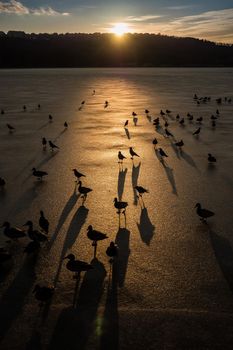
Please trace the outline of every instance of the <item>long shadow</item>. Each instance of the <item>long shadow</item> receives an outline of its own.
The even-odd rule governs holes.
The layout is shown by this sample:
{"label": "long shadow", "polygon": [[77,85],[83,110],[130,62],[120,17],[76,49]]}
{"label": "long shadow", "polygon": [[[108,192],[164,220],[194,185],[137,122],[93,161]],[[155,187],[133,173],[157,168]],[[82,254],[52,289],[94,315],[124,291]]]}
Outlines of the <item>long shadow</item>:
{"label": "long shadow", "polygon": [[192,157],[188,154],[182,150],[181,149],[180,155],[187,163],[193,167],[197,168],[196,164]]}
{"label": "long shadow", "polygon": [[171,185],[172,189],[172,193],[176,195],[178,195],[176,186],[175,179],[173,173],[173,169],[168,166],[168,165],[163,162],[160,163],[162,164],[168,179]]}
{"label": "long shadow", "polygon": [[129,140],[131,138],[130,135],[128,128],[124,128],[125,130],[126,135]]}
{"label": "long shadow", "polygon": [[59,233],[69,214],[73,208],[77,201],[80,195],[79,192],[77,195],[76,191],[76,187],[74,190],[74,191],[63,209],[59,219],[54,233],[50,240],[48,247],[50,250]]}
{"label": "long shadow", "polygon": [[38,131],[44,128],[51,123],[49,121],[47,122],[38,128],[37,131]]}
{"label": "long shadow", "polygon": [[8,215],[13,216],[29,208],[32,203],[38,195],[37,189],[41,188],[45,183],[44,182],[36,181],[33,185],[22,194],[16,201],[13,208]]}
{"label": "long shadow", "polygon": [[118,197],[121,202],[122,198],[122,197],[124,189],[125,180],[127,172],[127,168],[123,169],[125,170],[120,170],[119,168],[118,181]]}
{"label": "long shadow", "polygon": [[135,189],[135,186],[137,186],[138,179],[141,165],[141,161],[138,165],[139,166],[135,166],[133,163],[132,172],[132,183],[134,198],[134,205],[137,205],[138,201],[138,198],[137,193]]}
{"label": "long shadow", "polygon": [[59,263],[57,271],[54,280],[55,287],[57,283],[59,278],[60,273],[64,258],[68,250],[71,249],[77,238],[85,222],[88,215],[89,210],[83,206],[80,206],[74,215],[70,223],[63,246]]}
{"label": "long shadow", "polygon": [[130,255],[130,250],[129,246],[130,240],[130,231],[125,228],[119,228],[119,229],[116,236],[115,242],[118,246],[119,250],[118,263],[118,283],[119,287],[123,287],[124,285],[125,280],[127,271],[129,255]]}
{"label": "long shadow", "polygon": [[119,324],[118,301],[118,262],[116,259],[113,263],[110,273],[110,276],[108,284],[107,295],[104,312],[103,319],[103,325],[102,332],[100,340],[100,350],[107,350],[105,349],[117,350],[119,346]]}
{"label": "long shadow", "polygon": [[76,302],[76,307],[70,307],[62,311],[60,315],[57,323],[48,349],[51,350],[65,349],[74,350],[82,350],[87,348],[87,343],[89,338],[95,331],[95,323],[97,326],[99,321],[97,314],[98,306],[104,291],[104,282],[106,274],[106,271],[103,264],[95,258],[92,262],[93,269],[86,272],[83,279]]}
{"label": "long shadow", "polygon": [[3,295],[0,301],[0,325],[1,323],[0,332],[0,344],[3,339],[12,325],[12,324],[17,317],[22,311],[25,304],[27,300],[27,296],[30,290],[36,279],[35,268],[35,264],[38,256],[33,256],[29,258],[31,259],[26,258],[22,266],[15,277],[13,281]]}
{"label": "long shadow", "polygon": [[232,293],[233,293],[233,250],[229,241],[225,238],[220,236],[211,230],[210,231],[210,238],[216,258],[224,276],[227,282]]}
{"label": "long shadow", "polygon": [[62,130],[54,140],[54,142],[58,140],[68,129],[66,128]]}
{"label": "long shadow", "polygon": [[150,217],[149,219],[147,208],[144,208],[141,210],[140,221],[141,222],[137,223],[138,229],[140,233],[141,239],[143,242],[149,246],[155,232],[155,227],[150,220]]}

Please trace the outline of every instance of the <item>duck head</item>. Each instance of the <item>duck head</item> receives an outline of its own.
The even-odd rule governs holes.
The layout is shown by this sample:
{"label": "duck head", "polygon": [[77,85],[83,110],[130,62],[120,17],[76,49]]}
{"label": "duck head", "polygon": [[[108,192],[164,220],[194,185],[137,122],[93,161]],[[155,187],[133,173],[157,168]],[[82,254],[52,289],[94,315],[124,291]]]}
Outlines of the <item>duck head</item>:
{"label": "duck head", "polygon": [[195,206],[195,208],[201,208],[201,204],[199,203],[198,202]]}
{"label": "duck head", "polygon": [[92,225],[89,225],[87,229],[88,231],[92,231],[93,229]]}

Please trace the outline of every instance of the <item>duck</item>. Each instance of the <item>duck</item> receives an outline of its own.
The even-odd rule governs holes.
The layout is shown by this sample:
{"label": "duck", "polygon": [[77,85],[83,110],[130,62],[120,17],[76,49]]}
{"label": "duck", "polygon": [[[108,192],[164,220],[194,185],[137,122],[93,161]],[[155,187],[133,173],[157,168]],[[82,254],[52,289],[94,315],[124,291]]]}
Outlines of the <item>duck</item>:
{"label": "duck", "polygon": [[3,223],[1,227],[3,228],[4,226],[4,232],[5,236],[6,236],[11,239],[15,239],[22,238],[26,236],[26,233],[22,230],[19,228],[15,227],[11,227],[10,223],[6,221],[6,222]]}
{"label": "duck", "polygon": [[38,110],[40,110],[41,109],[41,105],[39,103],[37,106]]}
{"label": "duck", "polygon": [[195,207],[197,208],[196,211],[197,215],[200,216],[201,220],[201,221],[206,222],[206,219],[215,215],[215,213],[209,210],[205,209],[202,208],[200,203],[197,203]]}
{"label": "duck", "polygon": [[139,157],[141,157],[135,152],[134,151],[132,147],[130,147],[129,150],[130,156],[131,154],[131,157],[132,161],[134,156]]}
{"label": "duck", "polygon": [[33,171],[32,175],[38,178],[38,180],[42,181],[43,177],[48,175],[48,173],[44,171],[42,171],[36,170],[35,166],[33,169],[32,167],[32,173]]}
{"label": "duck", "polygon": [[76,183],[77,181],[78,180],[82,177],[86,177],[87,176],[77,170],[76,168],[75,168],[71,170],[73,171],[75,177],[77,178]]}
{"label": "duck", "polygon": [[145,109],[145,114],[149,114],[149,110],[147,109]]}
{"label": "duck", "polygon": [[32,241],[44,242],[48,240],[47,236],[45,234],[38,230],[34,230],[33,227],[33,222],[30,220],[29,220],[22,226],[28,226],[28,230],[27,233],[29,237]]}
{"label": "duck", "polygon": [[170,114],[172,112],[170,110],[166,109],[166,114]]}
{"label": "duck", "polygon": [[155,137],[152,142],[153,145],[157,145],[158,143],[158,141]]}
{"label": "duck", "polygon": [[182,139],[180,141],[175,143],[175,144],[177,147],[181,147],[184,146],[184,143]]}
{"label": "duck", "polygon": [[169,125],[169,124],[167,120],[166,120],[164,125],[166,129]]}
{"label": "duck", "polygon": [[81,273],[81,272],[88,271],[94,268],[93,267],[91,264],[90,264],[86,262],[80,260],[76,260],[74,254],[69,254],[63,259],[68,259],[68,261],[66,265],[66,267],[69,271],[74,272],[77,274],[75,277],[79,277]]}
{"label": "duck", "polygon": [[40,284],[36,284],[33,290],[33,293],[36,299],[41,302],[44,303],[50,301],[54,293],[55,289],[53,286],[49,287],[43,286],[38,285]]}
{"label": "duck", "polygon": [[15,127],[14,127],[10,124],[7,123],[6,125],[9,131],[9,132],[13,132],[15,129]]}
{"label": "duck", "polygon": [[110,258],[109,262],[111,263],[113,262],[115,257],[117,257],[118,253],[118,248],[117,244],[116,244],[113,241],[109,243],[111,244],[107,247],[106,251],[106,255]]}
{"label": "duck", "polygon": [[168,136],[174,137],[174,135],[166,128],[165,127],[165,132],[166,136],[167,136],[170,137]]}
{"label": "duck", "polygon": [[41,209],[40,212],[39,225],[43,231],[43,233],[44,231],[47,235],[49,231],[49,221],[45,218],[44,213]]}
{"label": "duck", "polygon": [[11,260],[12,259],[12,255],[4,248],[0,248],[0,265],[5,263]]}
{"label": "duck", "polygon": [[208,153],[208,161],[209,163],[213,163],[216,162],[216,158],[213,156],[211,155],[213,154]]}
{"label": "duck", "polygon": [[193,135],[198,135],[200,133],[201,129],[200,127],[195,131],[194,130]]}
{"label": "duck", "polygon": [[58,149],[60,148],[56,145],[50,140],[48,142],[52,152],[55,150],[53,149]]}
{"label": "duck", "polygon": [[3,109],[1,109],[1,115],[4,115],[5,114],[5,110]]}
{"label": "duck", "polygon": [[46,149],[47,141],[45,137],[42,137],[42,142],[41,140],[43,148],[44,149]]}
{"label": "duck", "polygon": [[200,117],[195,120],[200,123],[203,121],[203,117]]}
{"label": "duck", "polygon": [[52,122],[53,120],[53,118],[51,114],[50,113],[48,119],[49,117],[49,122]]}
{"label": "duck", "polygon": [[93,189],[82,186],[82,181],[79,181],[78,183],[79,185],[78,190],[81,195],[82,195],[84,200],[86,199],[88,193],[92,191],[92,190]]}
{"label": "duck", "polygon": [[137,112],[136,114],[133,110],[132,115],[133,117],[137,116]]}
{"label": "duck", "polygon": [[180,119],[180,115],[178,113],[176,116],[177,121],[178,120]]}
{"label": "duck", "polygon": [[188,118],[189,121],[192,121],[193,119],[193,115],[189,115]]}
{"label": "duck", "polygon": [[130,121],[126,120],[124,124],[124,128],[126,128],[128,126],[128,122]]}
{"label": "duck", "polygon": [[180,125],[184,125],[185,121],[183,117],[179,122]]}
{"label": "duck", "polygon": [[216,116],[212,115],[211,115],[210,119],[212,120],[216,120],[218,118]]}
{"label": "duck", "polygon": [[160,110],[160,114],[161,116],[165,116],[165,112],[164,114],[163,110]]}
{"label": "duck", "polygon": [[141,186],[136,186],[134,187],[138,193],[141,198],[144,193],[149,193],[149,191]]}
{"label": "duck", "polygon": [[84,105],[85,104],[85,100],[84,99],[81,103],[81,105]]}
{"label": "duck", "polygon": [[109,103],[106,99],[104,106],[104,108],[107,108],[109,104]]}
{"label": "duck", "polygon": [[161,157],[168,157],[168,156],[162,148],[159,148],[158,150]]}
{"label": "duck", "polygon": [[120,201],[119,202],[117,198],[114,198],[114,206],[117,210],[118,208],[118,214],[120,214],[121,212],[121,210],[123,210],[122,212],[124,215],[125,213],[125,211],[128,205],[128,202]]}
{"label": "duck", "polygon": [[158,126],[160,124],[160,120],[158,116],[157,119],[156,117],[153,121],[153,125],[155,126]]}
{"label": "duck", "polygon": [[118,155],[118,159],[119,161],[117,162],[123,164],[123,160],[126,159],[127,159],[119,150]]}
{"label": "duck", "polygon": [[26,111],[27,109],[26,105],[23,105],[23,110]]}
{"label": "duck", "polygon": [[92,242],[93,240],[93,246],[95,246],[96,245],[98,241],[107,239],[108,237],[107,235],[99,231],[93,229],[92,225],[89,225],[87,231],[87,236]]}
{"label": "duck", "polygon": [[64,125],[64,127],[67,129],[68,128],[68,124],[65,120]]}

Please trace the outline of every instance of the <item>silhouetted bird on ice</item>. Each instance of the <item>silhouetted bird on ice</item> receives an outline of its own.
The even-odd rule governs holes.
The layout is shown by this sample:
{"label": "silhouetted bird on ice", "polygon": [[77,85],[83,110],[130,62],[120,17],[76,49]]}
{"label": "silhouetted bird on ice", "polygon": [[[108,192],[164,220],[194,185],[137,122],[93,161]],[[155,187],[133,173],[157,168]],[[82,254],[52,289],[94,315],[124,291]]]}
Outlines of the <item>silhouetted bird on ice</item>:
{"label": "silhouetted bird on ice", "polygon": [[53,118],[51,114],[49,114],[49,122],[52,122],[53,120]]}
{"label": "silhouetted bird on ice", "polygon": [[122,210],[122,214],[126,215],[125,214],[125,211],[128,205],[128,203],[127,202],[119,201],[118,202],[117,198],[114,198],[114,207],[119,211],[116,213],[120,214]]}
{"label": "silhouetted bird on ice", "polygon": [[78,183],[79,185],[78,190],[81,195],[82,195],[83,201],[84,202],[86,200],[87,196],[88,193],[92,191],[92,190],[93,189],[82,186],[82,182],[80,180]]}
{"label": "silhouetted bird on ice", "polygon": [[77,178],[76,183],[77,181],[78,180],[82,177],[86,177],[87,176],[81,173],[76,169],[74,169],[76,168],[72,169],[76,178]]}
{"label": "silhouetted bird on ice", "polygon": [[131,157],[132,161],[134,156],[139,157],[141,157],[135,152],[134,152],[132,147],[130,147],[129,150]]}
{"label": "silhouetted bird on ice", "polygon": [[196,211],[197,215],[201,218],[201,221],[206,222],[206,219],[215,215],[215,213],[209,210],[205,209],[202,208],[200,203],[197,203],[195,207],[197,208]]}
{"label": "silhouetted bird on ice", "polygon": [[1,227],[5,229],[4,230],[3,232],[5,236],[11,239],[16,239],[25,237],[26,235],[24,231],[16,227],[11,227],[10,223],[6,221],[6,223],[5,221]]}
{"label": "silhouetted bird on ice", "polygon": [[64,125],[65,126],[63,127],[68,128],[68,124],[65,120]]}
{"label": "silhouetted bird on ice", "polygon": [[125,127],[129,126],[128,125],[128,120],[126,120],[124,126]]}
{"label": "silhouetted bird on ice", "polygon": [[159,153],[161,157],[168,157],[168,155],[164,152],[162,148],[157,149],[159,150]]}
{"label": "silhouetted bird on ice", "polygon": [[211,155],[213,154],[208,153],[208,162],[212,163],[216,162],[216,158],[213,156]]}
{"label": "silhouetted bird on ice", "polygon": [[87,237],[92,241],[92,245],[94,248],[94,259],[96,256],[97,245],[98,241],[99,241],[107,239],[108,237],[107,235],[99,231],[93,229],[92,225],[89,225],[87,231]]}
{"label": "silhouetted bird on ice", "polygon": [[13,132],[15,129],[13,126],[7,123],[6,125],[9,131],[9,132]]}
{"label": "silhouetted bird on ice", "polygon": [[42,145],[44,150],[45,150],[47,143],[47,141],[45,137],[42,137]]}
{"label": "silhouetted bird on ice", "polygon": [[179,140],[181,141],[175,143],[175,144],[177,147],[181,147],[185,145],[184,144],[183,140]]}
{"label": "silhouetted bird on ice", "polygon": [[6,182],[5,181],[1,176],[0,179],[0,187],[1,189],[5,187]]}
{"label": "silhouetted bird on ice", "polygon": [[34,223],[30,220],[29,220],[22,226],[28,226],[28,229],[27,233],[29,237],[32,241],[44,242],[48,240],[47,236],[42,232],[38,230],[34,229],[33,224]]}
{"label": "silhouetted bird on ice", "polygon": [[152,142],[154,146],[155,144],[155,147],[158,143],[157,139],[155,137]]}
{"label": "silhouetted bird on ice", "polygon": [[74,254],[68,254],[63,260],[68,259],[68,261],[66,265],[66,267],[68,270],[76,273],[75,278],[79,278],[81,273],[81,272],[86,271],[90,271],[88,270],[93,269],[93,266],[90,264],[80,260],[76,260]]}
{"label": "silhouetted bird on ice", "polygon": [[173,137],[174,135],[166,128],[165,127],[165,132],[166,136],[168,136],[169,138],[169,136]]}
{"label": "silhouetted bird on ice", "polygon": [[54,151],[54,149],[59,149],[59,147],[53,143],[53,142],[49,140],[48,143],[49,141],[49,145],[51,149],[51,151]]}
{"label": "silhouetted bird on ice", "polygon": [[119,151],[118,154],[118,161],[119,159],[118,163],[123,164],[123,160],[127,158]]}
{"label": "silhouetted bird on ice", "polygon": [[201,129],[200,127],[195,131],[194,130],[193,135],[198,135],[200,133]]}
{"label": "silhouetted bird on ice", "polygon": [[48,175],[48,173],[44,171],[36,170],[35,166],[32,170],[33,173],[31,174],[36,177],[40,180],[42,181],[43,177]]}

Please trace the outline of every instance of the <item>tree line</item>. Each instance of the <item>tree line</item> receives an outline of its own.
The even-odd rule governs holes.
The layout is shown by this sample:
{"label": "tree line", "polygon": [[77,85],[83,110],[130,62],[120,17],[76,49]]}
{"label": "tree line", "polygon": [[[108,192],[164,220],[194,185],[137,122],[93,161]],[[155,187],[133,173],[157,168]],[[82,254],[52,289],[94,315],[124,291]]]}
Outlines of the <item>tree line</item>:
{"label": "tree line", "polygon": [[23,32],[17,32],[11,31],[6,34],[2,32],[0,34],[0,68],[39,68],[62,67],[167,67],[171,66],[176,67],[210,67],[233,66],[233,45],[223,44],[218,44],[213,42],[191,38],[184,38],[168,36],[157,34],[125,34],[121,39],[112,34],[104,34],[100,33],[88,34],[81,33],[75,34],[26,34]]}

